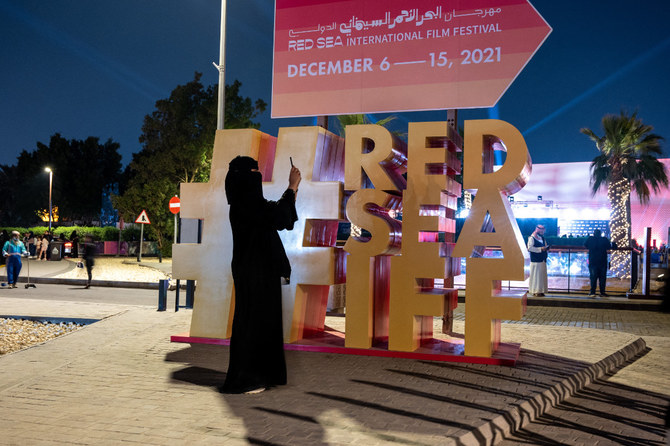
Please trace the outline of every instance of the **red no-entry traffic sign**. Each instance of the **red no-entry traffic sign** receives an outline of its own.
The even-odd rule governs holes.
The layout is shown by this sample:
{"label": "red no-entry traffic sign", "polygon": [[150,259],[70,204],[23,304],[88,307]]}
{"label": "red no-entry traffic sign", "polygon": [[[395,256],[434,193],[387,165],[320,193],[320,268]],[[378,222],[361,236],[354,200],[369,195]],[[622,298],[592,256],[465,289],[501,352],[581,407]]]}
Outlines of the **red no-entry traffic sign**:
{"label": "red no-entry traffic sign", "polygon": [[180,211],[180,201],[179,197],[175,196],[169,200],[169,210],[174,214],[178,214]]}

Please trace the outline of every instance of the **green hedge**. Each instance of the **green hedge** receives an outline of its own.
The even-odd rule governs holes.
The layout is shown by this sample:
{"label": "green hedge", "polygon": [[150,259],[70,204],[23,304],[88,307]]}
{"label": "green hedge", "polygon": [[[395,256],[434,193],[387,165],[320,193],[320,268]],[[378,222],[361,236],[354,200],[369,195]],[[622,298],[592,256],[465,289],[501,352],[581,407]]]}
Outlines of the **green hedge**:
{"label": "green hedge", "polygon": [[[77,231],[81,241],[85,235],[91,235],[95,241],[119,241],[119,229],[112,226],[101,227],[69,226],[53,227],[54,236],[58,237],[62,234],[69,240],[73,231]],[[48,229],[49,227],[39,226],[30,228],[20,227],[10,227],[0,228],[0,231],[5,230],[9,233],[15,230],[20,232],[22,235],[31,231],[37,236],[42,236]],[[140,237],[140,228],[127,228],[122,231],[121,235],[122,241],[138,241]]]}

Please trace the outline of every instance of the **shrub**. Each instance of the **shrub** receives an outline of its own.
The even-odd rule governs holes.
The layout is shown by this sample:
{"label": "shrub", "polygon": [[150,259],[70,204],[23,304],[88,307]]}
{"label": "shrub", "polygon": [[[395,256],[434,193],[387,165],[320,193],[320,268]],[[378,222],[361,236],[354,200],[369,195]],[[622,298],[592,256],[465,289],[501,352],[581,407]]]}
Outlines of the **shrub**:
{"label": "shrub", "polygon": [[[109,226],[105,227],[70,226],[69,226],[52,226],[52,232],[58,238],[62,233],[68,240],[72,238],[72,234],[75,230],[81,241],[85,235],[91,235],[95,241],[117,241],[119,232],[117,228]],[[5,229],[10,233],[14,230],[19,231],[22,235],[27,232],[32,231],[35,236],[41,237],[44,233],[48,231],[48,226],[39,226],[28,228],[14,227],[0,228],[0,230]]]}
{"label": "shrub", "polygon": [[121,237],[123,241],[128,241],[126,242],[135,241],[139,241],[141,232],[140,228],[134,227],[127,227],[122,230],[122,232]]}
{"label": "shrub", "polygon": [[119,230],[115,227],[111,226],[107,226],[99,229],[101,229],[101,240],[104,241],[118,241],[119,237]]}

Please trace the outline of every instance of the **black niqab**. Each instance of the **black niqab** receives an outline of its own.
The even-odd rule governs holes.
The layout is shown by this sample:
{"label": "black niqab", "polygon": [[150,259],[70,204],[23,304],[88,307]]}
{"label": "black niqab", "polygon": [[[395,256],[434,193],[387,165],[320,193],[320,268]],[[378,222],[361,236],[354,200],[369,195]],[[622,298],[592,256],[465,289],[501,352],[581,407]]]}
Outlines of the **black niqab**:
{"label": "black niqab", "polygon": [[258,170],[258,162],[254,158],[238,156],[229,163],[229,170],[225,180],[225,186],[226,194],[229,205],[249,205],[259,202],[263,200],[262,185],[262,179],[261,174]]}

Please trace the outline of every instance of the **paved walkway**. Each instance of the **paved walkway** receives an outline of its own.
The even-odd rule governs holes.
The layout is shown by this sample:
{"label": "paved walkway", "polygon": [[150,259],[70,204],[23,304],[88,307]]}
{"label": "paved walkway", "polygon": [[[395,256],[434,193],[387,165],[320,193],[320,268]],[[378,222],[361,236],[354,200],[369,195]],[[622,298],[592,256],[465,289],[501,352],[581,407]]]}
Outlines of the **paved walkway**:
{"label": "paved walkway", "polygon": [[[503,341],[523,343],[520,361],[514,368],[287,351],[289,384],[257,395],[221,395],[216,390],[226,372],[228,347],[169,343],[169,335],[187,331],[191,314],[189,310],[158,312],[152,302],[157,291],[93,288],[84,292],[68,285],[40,285],[35,289],[19,288],[0,292],[0,313],[7,315],[80,318],[101,320],[76,332],[26,350],[0,357],[0,444],[234,444],[282,445],[399,444],[423,445],[466,444],[544,444],[663,444],[662,418],[669,399],[670,315],[643,311],[529,307],[525,321],[503,325]],[[454,325],[456,332],[463,332],[462,313],[459,309]],[[341,327],[342,317],[328,317],[328,326]]]}

